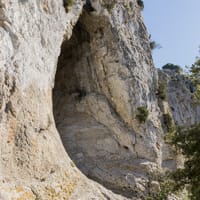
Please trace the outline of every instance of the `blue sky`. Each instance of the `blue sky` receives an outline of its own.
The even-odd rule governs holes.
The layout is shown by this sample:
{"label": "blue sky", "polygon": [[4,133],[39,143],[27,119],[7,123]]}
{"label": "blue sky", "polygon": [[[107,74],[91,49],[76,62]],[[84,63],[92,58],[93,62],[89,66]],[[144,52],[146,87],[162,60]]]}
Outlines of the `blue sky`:
{"label": "blue sky", "polygon": [[157,67],[162,67],[164,64],[169,63],[177,64],[183,67],[186,65],[190,66],[195,61],[195,57],[199,56],[200,36],[200,0],[144,0],[144,7],[143,14],[144,18],[149,34],[151,34],[153,40],[154,40],[163,47],[160,49],[155,49],[153,52],[154,62]]}

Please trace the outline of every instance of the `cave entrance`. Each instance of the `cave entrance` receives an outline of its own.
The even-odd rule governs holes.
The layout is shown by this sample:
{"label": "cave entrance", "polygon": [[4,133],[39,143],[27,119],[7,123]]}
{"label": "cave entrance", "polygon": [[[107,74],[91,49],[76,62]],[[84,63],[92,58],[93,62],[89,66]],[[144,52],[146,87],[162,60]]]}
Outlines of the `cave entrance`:
{"label": "cave entrance", "polygon": [[102,31],[97,21],[98,19],[84,11],[82,15],[73,30],[73,33],[70,39],[63,42],[60,55],[58,59],[57,70],[55,78],[55,83],[53,93],[53,109],[56,126],[60,134],[62,141],[67,153],[81,171],[87,176],[101,183],[103,182],[103,172],[99,171],[103,168],[102,163],[105,163],[105,159],[109,152],[115,152],[118,147],[117,143],[114,139],[108,128],[95,119],[94,115],[90,113],[91,108],[90,104],[93,100],[94,96],[100,96],[101,91],[96,76],[96,69],[97,69],[95,56],[96,48],[96,44],[93,44],[94,38],[102,37]]}
{"label": "cave entrance", "polygon": [[[111,127],[114,122],[118,126],[116,113],[110,104],[105,94],[106,80],[106,74],[102,75],[102,58],[102,45],[106,49],[109,42],[104,39],[104,33],[108,34],[110,30],[109,25],[105,24],[105,18],[99,19],[99,17],[91,16],[85,10],[74,28],[73,33],[70,39],[64,41],[61,47],[61,52],[58,61],[57,70],[55,80],[55,85],[53,91],[53,109],[56,126],[60,134],[62,141],[67,153],[77,166],[85,175],[102,184],[115,192],[120,193],[121,187],[125,187],[129,188],[129,184],[126,179],[122,174],[127,172],[127,162],[130,162],[131,153],[128,146],[120,144],[114,132],[117,129]],[[121,164],[121,169],[118,168]],[[105,78],[99,78],[103,76]]]}

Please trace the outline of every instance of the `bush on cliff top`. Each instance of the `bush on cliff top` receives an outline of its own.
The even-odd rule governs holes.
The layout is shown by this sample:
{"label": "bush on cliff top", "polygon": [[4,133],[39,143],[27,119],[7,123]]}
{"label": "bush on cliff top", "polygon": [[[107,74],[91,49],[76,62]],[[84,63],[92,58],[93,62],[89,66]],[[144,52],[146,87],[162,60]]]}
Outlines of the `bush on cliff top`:
{"label": "bush on cliff top", "polygon": [[164,69],[173,70],[178,73],[182,72],[182,68],[178,65],[175,65],[171,63],[169,63],[165,64],[162,68],[162,69],[166,70]]}

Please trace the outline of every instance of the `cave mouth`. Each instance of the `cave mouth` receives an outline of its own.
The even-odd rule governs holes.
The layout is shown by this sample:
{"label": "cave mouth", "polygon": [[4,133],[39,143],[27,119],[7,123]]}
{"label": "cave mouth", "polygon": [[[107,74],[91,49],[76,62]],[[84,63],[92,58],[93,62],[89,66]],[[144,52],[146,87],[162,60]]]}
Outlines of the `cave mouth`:
{"label": "cave mouth", "polygon": [[[102,26],[101,19],[98,21],[97,17],[91,16],[86,12],[83,13],[73,30],[71,38],[62,42],[61,51],[58,61],[53,92],[53,109],[54,117],[57,129],[60,134],[61,139],[66,151],[77,167],[88,177],[98,182],[114,192],[122,194],[122,186],[123,188],[125,197],[129,195],[124,188],[125,186],[129,189],[130,185],[125,178],[121,181],[122,177],[126,177],[120,174],[132,170],[127,168],[127,166],[130,161],[129,157],[131,156],[128,146],[120,145],[115,135],[108,125],[107,125],[98,119],[103,117],[99,115],[98,110],[100,108],[97,104],[106,105],[98,101],[107,102],[107,99],[105,95],[102,91],[98,77],[99,63],[96,58],[102,54],[98,55],[98,43],[100,46],[108,44],[104,40],[103,34],[109,26]],[[105,112],[104,119],[107,120],[106,111]],[[122,165],[121,169],[118,168]],[[132,195],[132,189],[130,193]]]}
{"label": "cave mouth", "polygon": [[88,113],[90,106],[87,100],[92,95],[101,93],[98,89],[98,83],[96,82],[95,71],[94,53],[96,47],[91,48],[91,34],[102,34],[102,30],[97,28],[96,24],[92,25],[95,21],[85,10],[84,12],[73,29],[73,33],[69,40],[64,40],[61,46],[61,52],[57,64],[57,70],[55,78],[55,82],[53,92],[53,110],[55,122],[63,144],[66,151],[77,167],[88,177],[100,183],[105,185],[103,179],[100,178],[103,173],[99,171],[103,162],[109,150],[111,144],[116,149],[118,145],[107,128],[96,120],[94,116]]}

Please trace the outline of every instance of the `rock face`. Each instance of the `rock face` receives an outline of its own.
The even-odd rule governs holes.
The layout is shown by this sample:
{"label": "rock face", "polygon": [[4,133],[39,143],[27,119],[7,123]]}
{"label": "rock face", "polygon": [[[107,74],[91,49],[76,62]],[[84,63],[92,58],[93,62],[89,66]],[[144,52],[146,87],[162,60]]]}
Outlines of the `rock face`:
{"label": "rock face", "polygon": [[[166,87],[166,98],[163,102],[159,101],[159,105],[163,114],[170,115],[173,120],[175,126],[188,127],[192,125],[198,124],[200,121],[200,104],[195,100],[194,96],[195,88],[190,79],[186,75],[176,72],[176,70],[162,70],[158,69],[159,80],[159,84],[164,84]],[[179,166],[183,166],[183,159],[182,155],[176,155],[175,151],[169,146],[163,143],[163,156],[162,169],[170,169],[174,170]],[[167,132],[166,127],[163,119],[163,126],[164,132]]]}
{"label": "rock face", "polygon": [[[161,152],[159,148],[161,127],[158,118],[158,108],[155,95],[157,79],[155,68],[153,66],[147,33],[140,14],[140,9],[135,1],[131,1],[129,9],[124,2],[118,2],[109,13],[105,7],[109,5],[102,4],[97,11],[87,12],[87,8],[82,13],[78,21],[73,30],[71,39],[63,42],[56,75],[53,100],[54,104],[54,113],[56,124],[67,152],[82,172],[89,177],[101,183],[108,188],[131,197],[135,195],[140,196],[144,193],[148,193],[149,178],[147,174],[152,173],[160,167],[161,157]],[[146,106],[149,111],[149,117],[146,123],[140,124],[136,118],[137,108],[141,106]]]}
{"label": "rock face", "polygon": [[[120,0],[108,1],[93,0],[89,1],[74,0],[65,10],[62,0],[22,0],[18,1],[10,0],[0,0],[0,97],[0,199],[40,199],[44,200],[71,199],[114,199],[141,198],[148,194],[152,189],[158,187],[152,175],[158,171],[162,171],[163,161],[166,159],[162,137],[163,131],[161,124],[161,113],[156,95],[158,78],[152,60],[148,35],[140,13],[141,9],[136,0],[124,1]],[[149,113],[147,120],[143,123],[139,122],[136,116],[140,106],[145,106]],[[175,106],[174,110],[182,110],[180,103],[174,99],[173,89],[169,86],[169,104]],[[174,120],[182,123],[186,123],[182,118],[183,113],[178,115],[174,112]],[[121,193],[122,197],[114,193]]]}
{"label": "rock face", "polygon": [[160,71],[159,69],[159,74],[160,80],[164,81],[167,86],[167,96],[169,105],[176,125],[181,126],[188,126],[196,124],[200,122],[200,105],[197,101],[196,103],[195,100],[194,95],[195,89],[191,82],[189,78],[188,78],[184,75],[174,72],[176,71],[170,70],[164,70]]}

